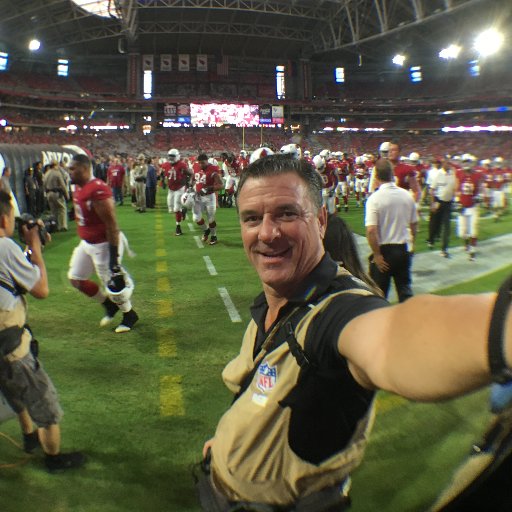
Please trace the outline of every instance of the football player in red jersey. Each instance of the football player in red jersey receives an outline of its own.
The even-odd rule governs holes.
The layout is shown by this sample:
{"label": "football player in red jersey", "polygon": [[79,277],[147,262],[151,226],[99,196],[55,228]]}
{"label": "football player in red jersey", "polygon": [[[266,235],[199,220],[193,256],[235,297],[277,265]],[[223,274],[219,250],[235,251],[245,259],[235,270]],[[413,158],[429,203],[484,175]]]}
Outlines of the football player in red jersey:
{"label": "football player in red jersey", "polygon": [[304,150],[303,154],[303,158],[309,162],[311,164],[313,164],[313,159],[311,155],[311,151],[309,150]]}
{"label": "football player in red jersey", "polygon": [[328,164],[322,156],[316,155],[313,159],[313,165],[321,176],[323,184],[322,187],[322,202],[329,214],[336,214],[335,197],[336,188],[338,183],[338,178],[334,167]]}
{"label": "football player in red jersey", "polygon": [[401,148],[399,142],[391,141],[389,145],[389,149],[388,158],[392,165],[397,184],[400,187],[411,192],[416,203],[418,205],[421,198],[421,188],[418,180],[417,173],[414,167],[404,162],[401,162],[400,157]]}
{"label": "football player in red jersey", "polygon": [[479,215],[479,203],[482,196],[484,185],[484,176],[482,172],[476,170],[476,158],[469,154],[462,155],[462,168],[457,171],[457,176],[458,186],[456,195],[456,199],[460,205],[461,210],[457,220],[458,236],[464,240],[466,251],[468,252],[470,261],[474,261],[475,257],[475,249],[477,244]]}
{"label": "football player in red jersey", "polygon": [[491,200],[490,205],[495,221],[498,221],[505,211],[506,205],[506,196],[505,191],[506,183],[505,172],[502,167],[503,162],[503,158],[497,157],[493,159],[490,165],[490,176],[491,178],[490,185]]}
{"label": "football player in red jersey", "polygon": [[364,156],[359,156],[355,158],[354,175],[354,188],[356,200],[357,207],[361,207],[361,199],[363,202],[366,200],[368,177],[368,170],[366,166]]}
{"label": "football player in red jersey", "polygon": [[249,156],[246,150],[241,150],[237,159],[237,161],[241,170],[245,169],[249,164]]}
{"label": "football player in red jersey", "polygon": [[348,200],[350,192],[350,187],[351,173],[350,162],[347,160],[340,160],[336,159],[331,162],[328,162],[336,168],[338,178],[338,182],[337,189],[338,195],[343,201],[344,211],[347,212],[348,210]]}
{"label": "football player in red jersey", "polygon": [[[132,307],[130,297],[133,290],[133,282],[121,264],[123,250],[126,245],[126,238],[120,233],[116,218],[111,189],[101,180],[93,177],[91,162],[87,155],[77,154],[70,162],[69,169],[74,186],[73,201],[78,233],[81,241],[72,254],[69,266],[68,277],[72,285],[86,295],[104,306],[106,313],[99,326],[109,325],[119,308],[123,313],[123,319],[114,331],[120,333],[130,331],[138,319],[138,316]],[[105,293],[89,277],[95,271],[105,288]]]}
{"label": "football player in red jersey", "polygon": [[186,189],[188,180],[192,173],[187,165],[181,158],[179,151],[173,148],[168,151],[168,161],[163,163],[161,167],[164,178],[166,180],[168,188],[167,200],[168,212],[175,214],[176,228],[175,233],[176,237],[182,235],[181,222],[183,220],[181,199]]}
{"label": "football player in red jersey", "polygon": [[236,197],[236,193],[242,170],[242,165],[239,160],[235,158],[234,154],[228,154],[223,163],[224,172],[226,176],[225,192],[226,194],[225,203],[227,207],[232,207],[234,198]]}
{"label": "football player in red jersey", "polygon": [[[221,172],[218,166],[210,164],[206,154],[200,154],[197,158],[197,160],[193,167],[193,183],[197,198],[194,205],[193,214],[193,220],[199,225],[203,232],[202,239],[203,242],[208,242],[208,237],[210,236],[209,244],[214,246],[217,242],[216,223],[215,219],[216,207],[216,192],[224,187],[220,175]],[[203,217],[203,213],[207,213],[208,227]]]}

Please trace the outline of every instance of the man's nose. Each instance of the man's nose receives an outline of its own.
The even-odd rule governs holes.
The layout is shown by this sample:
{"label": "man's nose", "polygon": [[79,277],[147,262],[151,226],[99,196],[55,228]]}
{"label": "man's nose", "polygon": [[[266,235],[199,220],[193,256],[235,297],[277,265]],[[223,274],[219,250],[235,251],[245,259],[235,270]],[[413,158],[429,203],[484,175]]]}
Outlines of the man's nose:
{"label": "man's nose", "polygon": [[264,215],[260,226],[259,235],[259,240],[266,242],[271,242],[277,238],[281,235],[279,223],[270,215]]}

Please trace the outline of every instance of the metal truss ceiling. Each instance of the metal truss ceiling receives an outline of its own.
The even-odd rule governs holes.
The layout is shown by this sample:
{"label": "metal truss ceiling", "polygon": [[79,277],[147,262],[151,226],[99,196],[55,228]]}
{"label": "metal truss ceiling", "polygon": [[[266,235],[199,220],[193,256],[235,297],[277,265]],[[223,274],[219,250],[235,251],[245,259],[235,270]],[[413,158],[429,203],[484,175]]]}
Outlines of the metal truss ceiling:
{"label": "metal truss ceiling", "polygon": [[33,36],[40,38],[46,51],[56,51],[70,55],[117,54],[120,38],[124,38],[132,50],[144,53],[168,53],[181,52],[219,54],[270,59],[280,55],[287,58],[322,58],[344,51],[354,51],[372,43],[376,48],[389,37],[395,37],[438,24],[446,31],[457,16],[479,16],[479,12],[503,9],[510,20],[511,0],[249,0],[109,0],[118,17],[102,18],[88,14],[68,0],[1,0],[0,39],[5,47],[14,46],[21,51],[25,42]]}

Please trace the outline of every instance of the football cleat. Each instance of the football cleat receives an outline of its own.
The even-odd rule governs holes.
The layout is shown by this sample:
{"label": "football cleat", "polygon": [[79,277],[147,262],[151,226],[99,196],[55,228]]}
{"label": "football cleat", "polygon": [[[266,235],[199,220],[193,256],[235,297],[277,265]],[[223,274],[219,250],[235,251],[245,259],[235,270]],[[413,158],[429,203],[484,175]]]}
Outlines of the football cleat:
{"label": "football cleat", "polygon": [[209,245],[213,245],[217,244],[218,240],[217,241],[217,236],[213,235],[210,238]]}
{"label": "football cleat", "polygon": [[183,234],[182,231],[181,227],[182,226],[178,225],[176,227],[175,235],[177,236],[181,236]]}
{"label": "football cleat", "polygon": [[207,242],[210,234],[210,230],[208,227],[203,233],[202,237],[202,241],[205,242]]}
{"label": "football cleat", "polygon": [[120,333],[129,332],[132,328],[139,318],[136,312],[132,308],[131,310],[123,314],[123,318],[120,325],[115,329],[115,333]]}
{"label": "football cleat", "polygon": [[100,320],[100,327],[105,327],[111,323],[115,315],[119,309],[118,305],[109,299],[111,298],[106,298],[102,304],[106,311],[106,315]]}

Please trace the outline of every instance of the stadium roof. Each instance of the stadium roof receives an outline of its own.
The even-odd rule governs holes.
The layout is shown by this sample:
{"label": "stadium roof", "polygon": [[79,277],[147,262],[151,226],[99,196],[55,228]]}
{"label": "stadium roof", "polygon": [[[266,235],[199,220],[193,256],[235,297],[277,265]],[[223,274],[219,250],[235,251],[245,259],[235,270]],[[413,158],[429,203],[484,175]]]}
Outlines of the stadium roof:
{"label": "stadium roof", "polygon": [[[376,60],[382,52],[405,51],[420,53],[439,51],[440,46],[469,36],[468,32],[494,25],[504,30],[512,24],[512,2],[508,0],[103,0],[106,16],[93,15],[69,0],[0,0],[0,40],[5,52],[24,54],[29,40],[36,36],[42,43],[41,52],[70,58],[135,52],[145,54],[175,54],[179,53],[221,55],[267,60],[307,58],[316,61],[327,61],[359,55]],[[85,4],[97,3],[83,0]]]}

